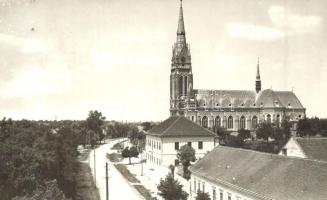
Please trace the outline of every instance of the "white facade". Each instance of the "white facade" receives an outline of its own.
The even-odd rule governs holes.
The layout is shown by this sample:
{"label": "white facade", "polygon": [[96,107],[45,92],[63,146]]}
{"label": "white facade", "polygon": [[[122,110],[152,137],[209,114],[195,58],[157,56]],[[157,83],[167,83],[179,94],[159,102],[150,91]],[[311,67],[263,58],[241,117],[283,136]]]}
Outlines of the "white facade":
{"label": "white facade", "polygon": [[175,165],[175,161],[177,158],[177,153],[179,148],[186,144],[190,144],[194,148],[196,155],[197,159],[201,158],[208,152],[212,150],[215,146],[214,137],[159,137],[151,135],[146,135],[146,158],[148,163],[165,166],[167,167],[170,165]]}
{"label": "white facade", "polygon": [[191,200],[195,200],[197,193],[198,190],[206,192],[210,195],[211,200],[255,200],[255,198],[249,196],[241,193],[232,189],[232,188],[217,184],[207,180],[199,177],[193,174],[191,174],[190,185],[191,186],[190,190],[190,198]]}
{"label": "white facade", "polygon": [[300,146],[297,142],[292,136],[289,140],[279,153],[279,155],[294,157],[304,158],[308,158],[307,157]]}

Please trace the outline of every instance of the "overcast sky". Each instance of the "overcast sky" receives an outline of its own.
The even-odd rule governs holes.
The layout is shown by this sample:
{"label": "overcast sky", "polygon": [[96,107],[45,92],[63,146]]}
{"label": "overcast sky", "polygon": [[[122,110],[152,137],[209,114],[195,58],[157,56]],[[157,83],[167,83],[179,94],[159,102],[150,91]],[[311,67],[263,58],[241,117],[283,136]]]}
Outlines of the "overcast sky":
{"label": "overcast sky", "polygon": [[[172,46],[176,38],[179,4],[179,0],[33,0],[0,0],[0,117],[6,116],[16,119],[26,118],[31,119],[74,119],[85,119],[89,110],[99,109],[108,119],[133,121],[148,120],[162,120],[169,116],[169,80]],[[301,102],[307,109],[307,116],[327,117],[327,36],[326,32],[327,0],[184,0],[183,5],[187,40],[191,48],[194,83],[195,89],[237,89],[254,90],[257,57],[260,57],[261,75],[263,88],[271,88],[275,90],[294,90]]]}

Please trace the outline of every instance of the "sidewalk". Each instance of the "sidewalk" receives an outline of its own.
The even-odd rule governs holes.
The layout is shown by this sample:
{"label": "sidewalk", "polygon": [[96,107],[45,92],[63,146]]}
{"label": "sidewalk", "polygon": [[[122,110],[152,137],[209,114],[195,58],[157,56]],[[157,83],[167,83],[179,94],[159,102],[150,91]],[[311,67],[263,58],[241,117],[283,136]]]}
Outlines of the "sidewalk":
{"label": "sidewalk", "polygon": [[[106,144],[104,144],[95,149],[96,171],[96,185],[99,190],[100,198],[102,200],[106,200],[106,184],[105,173],[106,175],[105,167],[105,163],[108,162],[109,172],[109,200],[119,200],[123,199],[130,200],[144,200],[140,196],[138,192],[132,187],[127,182],[121,175],[113,165],[106,157],[106,153],[116,152],[110,149],[114,144],[118,142],[118,140],[111,141]],[[89,161],[90,169],[91,167],[93,178],[94,176],[94,153],[93,149],[90,153]]]}

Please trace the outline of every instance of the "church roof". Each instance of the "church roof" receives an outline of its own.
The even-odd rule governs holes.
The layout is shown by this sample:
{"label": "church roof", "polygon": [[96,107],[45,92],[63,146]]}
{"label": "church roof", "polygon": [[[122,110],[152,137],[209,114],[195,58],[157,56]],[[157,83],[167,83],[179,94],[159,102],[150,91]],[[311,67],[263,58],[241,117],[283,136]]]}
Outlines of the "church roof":
{"label": "church roof", "polygon": [[303,151],[307,157],[309,159],[325,161],[327,162],[327,138],[295,138],[295,139],[300,146]]}
{"label": "church roof", "polygon": [[323,176],[327,173],[327,162],[320,162],[312,160],[297,158],[293,158],[249,150],[220,146],[217,147],[196,163],[190,169],[192,174],[206,179],[217,184],[223,185],[228,188],[244,193],[257,199],[271,199],[288,200],[292,199],[303,200],[312,199],[319,200],[326,199],[327,193],[327,176]]}
{"label": "church roof", "polygon": [[250,107],[256,106],[257,107],[271,108],[272,107],[283,107],[288,108],[288,107],[296,109],[304,109],[304,108],[299,100],[296,96],[292,91],[274,91],[270,89],[262,90],[258,95],[255,91],[247,90],[194,90],[198,104],[201,106],[205,104],[208,106],[215,106],[218,104],[219,106],[226,107],[230,106],[237,107],[241,106]]}
{"label": "church roof", "polygon": [[186,118],[182,116],[172,116],[167,119],[158,125],[149,130],[147,134],[152,135],[154,135],[162,137],[198,137],[196,136],[203,137],[214,137],[215,135],[214,133],[206,129]]}
{"label": "church roof", "polygon": [[200,105],[206,104],[206,105],[210,106],[214,106],[218,104],[224,107],[228,107],[230,103],[234,107],[240,106],[244,103],[244,106],[250,106],[254,104],[255,102],[255,98],[256,94],[255,91],[243,90],[194,90],[197,96],[197,100]]}

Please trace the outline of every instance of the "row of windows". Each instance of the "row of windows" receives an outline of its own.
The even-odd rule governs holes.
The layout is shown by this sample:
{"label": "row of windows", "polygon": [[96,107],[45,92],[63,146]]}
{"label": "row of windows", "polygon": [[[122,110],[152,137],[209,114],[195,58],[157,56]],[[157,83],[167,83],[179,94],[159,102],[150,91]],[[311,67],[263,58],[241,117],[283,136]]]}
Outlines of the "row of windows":
{"label": "row of windows", "polygon": [[[224,197],[225,193],[226,193],[227,197],[227,200],[232,200],[233,194],[229,192],[223,192],[225,191],[223,189],[219,189],[219,196],[217,193],[218,191],[217,191],[215,186],[212,186],[212,190],[211,194],[210,194],[212,198],[210,199],[215,200],[224,200]],[[194,177],[193,184],[193,192],[196,193],[197,193],[198,190],[202,190],[203,192],[207,192],[205,191],[206,185],[206,183],[202,181],[198,180],[197,181]],[[241,197],[235,195],[235,199],[237,200],[241,200]],[[191,189],[192,187],[192,182],[191,184]],[[242,199],[245,200],[247,199]]]}
{"label": "row of windows", "polygon": [[[234,120],[232,116],[229,116],[227,119],[227,125],[225,120],[223,120],[223,125],[220,116],[217,116],[214,121],[214,126],[217,127],[223,127],[223,126],[229,129],[233,129],[234,127]],[[245,129],[246,127],[246,120],[245,116],[241,116],[239,120],[239,129]],[[258,125],[258,118],[257,116],[253,116],[251,122],[251,128],[255,129]],[[204,128],[208,128],[208,118],[207,116],[203,116],[201,120],[201,124]],[[268,123],[271,123],[272,121],[271,115],[269,113],[266,117],[265,121]],[[275,122],[279,124],[281,122],[281,118],[279,114],[278,116],[277,114]],[[193,115],[192,118],[193,120]]]}
{"label": "row of windows", "polygon": [[[180,143],[179,142],[175,142],[174,144],[174,148],[175,150],[179,150],[180,146]],[[201,149],[199,150],[203,149],[203,142],[202,141],[198,141],[198,149]],[[192,142],[187,142],[187,145],[191,147],[192,147]]]}
{"label": "row of windows", "polygon": [[147,139],[147,142],[146,142],[148,146],[150,146],[155,149],[159,149],[160,151],[161,147],[161,143],[160,142],[155,140]]}
{"label": "row of windows", "polygon": [[[238,104],[240,105],[231,104],[233,103],[228,103],[228,104],[229,107],[232,107],[234,105],[234,107],[239,107],[237,106],[244,107],[245,105],[244,103]],[[202,103],[204,104],[198,106],[202,107],[200,106],[206,107],[213,107],[213,105],[209,105],[209,106],[205,103]],[[218,103],[214,106],[219,107],[223,106],[222,105]],[[279,102],[275,102],[275,106],[278,107],[279,107]],[[262,101],[260,104],[260,107],[263,107],[264,103]],[[289,108],[291,108],[292,107],[290,103],[286,106]],[[258,106],[254,103],[254,104],[251,105],[254,107]],[[222,103],[225,105],[227,104],[227,103]],[[246,107],[250,107],[250,105],[246,104],[249,106]]]}
{"label": "row of windows", "polygon": [[147,161],[148,161],[155,164],[160,165],[161,163],[161,159],[155,157],[149,154],[146,154],[146,157]]}

